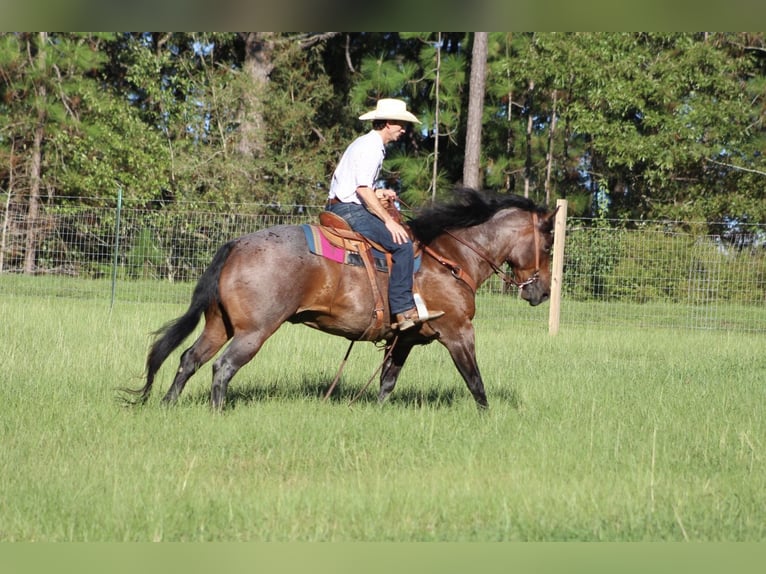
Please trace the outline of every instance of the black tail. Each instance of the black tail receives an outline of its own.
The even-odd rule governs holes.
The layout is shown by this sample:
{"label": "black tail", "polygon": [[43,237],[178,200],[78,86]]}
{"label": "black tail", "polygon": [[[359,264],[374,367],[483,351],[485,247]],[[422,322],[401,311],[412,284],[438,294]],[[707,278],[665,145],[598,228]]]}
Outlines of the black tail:
{"label": "black tail", "polygon": [[122,389],[138,397],[133,403],[145,403],[151,391],[156,373],[167,358],[194,330],[199,322],[202,315],[212,302],[219,299],[218,285],[221,272],[230,252],[235,244],[233,240],[224,245],[218,250],[213,259],[196,284],[190,304],[185,314],[169,322],[154,333],[156,339],[149,352],[146,362],[146,383],[141,389]]}

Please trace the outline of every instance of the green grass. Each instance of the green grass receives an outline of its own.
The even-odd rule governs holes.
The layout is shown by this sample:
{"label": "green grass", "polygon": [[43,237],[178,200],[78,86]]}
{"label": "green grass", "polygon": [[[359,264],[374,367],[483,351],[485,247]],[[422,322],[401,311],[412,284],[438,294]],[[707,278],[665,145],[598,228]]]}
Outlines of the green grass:
{"label": "green grass", "polygon": [[[703,305],[663,300],[657,300],[638,304],[615,300],[576,300],[564,293],[561,311],[561,328],[573,326],[594,328],[601,326],[649,329],[663,327],[697,330],[766,334],[766,305],[742,305],[712,298]],[[41,298],[82,299],[100,305],[109,305],[112,301],[112,283],[110,278],[92,279],[52,275],[32,276],[5,273],[0,275],[0,292],[7,296],[29,296]],[[534,327],[547,324],[549,309],[548,304],[533,308],[518,300],[514,292],[502,294],[502,283],[498,277],[492,277],[481,289],[482,304],[479,310],[487,321],[498,320],[506,324],[531,323]],[[194,287],[194,283],[151,280],[126,280],[120,275],[114,286],[114,302],[116,306],[150,302],[154,304],[187,305]],[[176,307],[171,307],[170,313],[178,312]]]}
{"label": "green grass", "polygon": [[321,399],[347,347],[346,341],[299,326],[284,326],[232,381],[226,412],[220,416],[209,411],[210,365],[205,366],[188,384],[176,408],[162,408],[159,403],[177,365],[178,352],[164,365],[148,406],[127,410],[114,399],[117,386],[139,386],[150,332],[183,311],[179,305],[120,303],[110,312],[108,303],[76,299],[5,296],[0,301],[0,440],[0,541],[528,541],[579,540],[640,541],[764,541],[766,486],[763,337],[755,335],[646,329],[564,327],[557,337],[547,335],[547,310],[510,305],[507,311],[540,313],[540,320],[509,324],[500,313],[480,311],[477,318],[478,356],[492,409],[481,415],[444,349],[436,343],[414,351],[388,404],[376,404],[377,380],[353,406],[348,405],[383,357],[371,344],[356,344],[335,398],[325,404]]}

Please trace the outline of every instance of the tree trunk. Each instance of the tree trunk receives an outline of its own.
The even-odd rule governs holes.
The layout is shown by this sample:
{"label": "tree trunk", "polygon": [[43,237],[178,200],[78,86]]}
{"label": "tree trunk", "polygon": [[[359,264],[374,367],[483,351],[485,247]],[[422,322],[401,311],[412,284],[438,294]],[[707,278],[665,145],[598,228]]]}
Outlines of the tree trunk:
{"label": "tree trunk", "polygon": [[[506,141],[506,157],[510,158],[513,150],[513,131],[512,120],[513,92],[509,91],[507,98],[508,98],[508,104],[506,118],[507,116]],[[510,191],[511,187],[511,181],[512,173],[510,169],[506,169],[505,180],[504,186],[506,191]]]}
{"label": "tree trunk", "polygon": [[[36,258],[36,230],[39,211],[39,203],[42,173],[42,152],[46,118],[45,103],[47,96],[47,89],[42,79],[36,89],[38,101],[37,106],[37,122],[34,131],[29,175],[30,189],[27,224],[24,264],[23,270],[25,274],[34,273]],[[38,37],[38,50],[36,58],[36,64],[41,74],[40,78],[45,78],[47,32],[39,32]]]}
{"label": "tree trunk", "polygon": [[265,143],[263,135],[265,128],[263,116],[263,94],[269,81],[269,76],[274,67],[273,60],[273,54],[275,46],[275,34],[270,32],[249,32],[244,34],[245,52],[243,68],[252,85],[252,89],[244,94],[239,113],[239,140],[237,148],[240,154],[249,157],[260,157],[264,150]]}
{"label": "tree trunk", "polygon": [[481,140],[484,97],[485,93],[486,71],[488,43],[488,32],[474,32],[470,79],[465,151],[463,174],[463,183],[468,187],[478,189],[482,186],[481,167]]}
{"label": "tree trunk", "polygon": [[557,98],[557,91],[553,89],[552,100],[552,109],[551,118],[548,141],[548,146],[546,162],[546,172],[545,187],[546,205],[551,205],[550,186],[553,158],[553,148],[557,117],[556,118]]}
{"label": "tree trunk", "polygon": [[526,151],[525,174],[525,179],[524,196],[529,198],[529,194],[532,165],[532,142],[533,120],[533,108],[532,110],[533,99],[534,81],[530,80],[529,84],[527,102],[527,111],[528,117],[526,135]]}
{"label": "tree trunk", "polygon": [[436,199],[438,172],[439,148],[439,125],[440,117],[439,113],[440,107],[440,82],[441,60],[441,45],[442,41],[441,32],[439,32],[437,37],[436,50],[435,83],[434,87],[435,97],[435,110],[433,131],[434,143],[434,149],[432,171],[431,194],[431,201],[432,205],[435,203]]}
{"label": "tree trunk", "polygon": [[7,194],[2,225],[2,229],[0,232],[0,275],[4,269],[4,256],[6,249],[6,241],[8,226],[8,222],[10,215],[10,208],[11,200],[14,189],[14,166],[15,144],[14,140],[12,138],[9,159],[9,169]]}

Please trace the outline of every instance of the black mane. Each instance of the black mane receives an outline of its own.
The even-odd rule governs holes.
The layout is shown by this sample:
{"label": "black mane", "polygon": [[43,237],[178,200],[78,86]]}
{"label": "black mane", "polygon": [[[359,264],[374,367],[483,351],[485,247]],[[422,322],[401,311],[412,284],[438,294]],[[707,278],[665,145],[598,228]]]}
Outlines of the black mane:
{"label": "black mane", "polygon": [[456,200],[450,204],[439,205],[421,210],[408,223],[415,237],[425,244],[429,243],[448,229],[464,228],[484,223],[500,210],[510,208],[516,208],[545,214],[546,209],[538,206],[530,199],[513,194],[505,195],[483,192],[468,188],[459,188],[455,190]]}

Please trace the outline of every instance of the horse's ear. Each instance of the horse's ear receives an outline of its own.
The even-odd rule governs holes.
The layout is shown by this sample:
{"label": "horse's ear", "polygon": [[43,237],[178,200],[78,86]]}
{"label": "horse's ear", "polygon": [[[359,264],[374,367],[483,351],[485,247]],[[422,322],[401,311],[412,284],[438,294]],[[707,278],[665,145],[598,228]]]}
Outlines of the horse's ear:
{"label": "horse's ear", "polygon": [[539,228],[542,232],[547,233],[552,233],[555,223],[555,217],[559,209],[558,205],[554,210],[541,217],[539,224]]}

